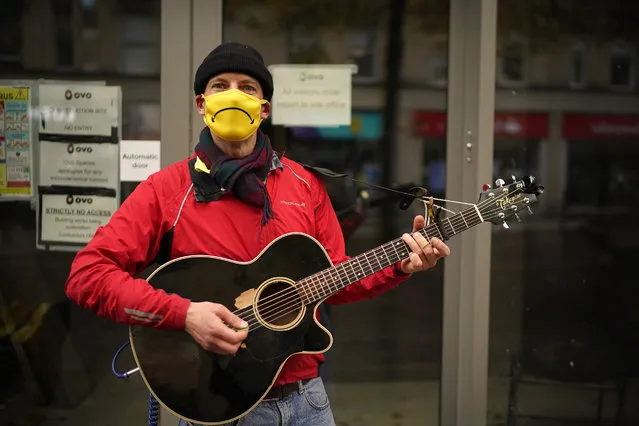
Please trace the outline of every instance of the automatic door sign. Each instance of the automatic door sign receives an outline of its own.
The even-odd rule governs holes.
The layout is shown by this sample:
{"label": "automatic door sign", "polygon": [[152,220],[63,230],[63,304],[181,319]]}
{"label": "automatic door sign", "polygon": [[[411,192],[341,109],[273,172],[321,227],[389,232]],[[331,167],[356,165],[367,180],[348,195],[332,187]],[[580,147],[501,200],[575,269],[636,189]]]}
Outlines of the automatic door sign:
{"label": "automatic door sign", "polygon": [[161,157],[161,148],[160,141],[144,140],[122,140],[120,144],[120,179],[124,182],[128,181],[141,182],[147,179],[150,175],[159,171],[161,167],[160,159]]}

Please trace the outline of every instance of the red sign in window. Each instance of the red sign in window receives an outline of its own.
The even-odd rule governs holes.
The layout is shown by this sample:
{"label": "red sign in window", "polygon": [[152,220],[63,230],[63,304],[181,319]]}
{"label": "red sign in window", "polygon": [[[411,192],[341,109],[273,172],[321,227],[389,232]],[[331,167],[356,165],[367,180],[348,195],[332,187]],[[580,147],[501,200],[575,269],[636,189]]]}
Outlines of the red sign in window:
{"label": "red sign in window", "polygon": [[620,140],[639,140],[639,116],[623,115],[619,116],[607,115],[596,115],[566,114],[563,120],[563,137],[568,140],[609,140],[613,139]]}
{"label": "red sign in window", "polygon": [[[540,139],[548,137],[548,132],[549,122],[548,115],[544,113],[522,113],[515,112],[511,113],[495,113],[494,132],[495,136],[505,138]],[[437,112],[417,111],[414,115],[414,135],[417,137],[442,139],[446,137],[446,126],[447,114],[442,112]]]}

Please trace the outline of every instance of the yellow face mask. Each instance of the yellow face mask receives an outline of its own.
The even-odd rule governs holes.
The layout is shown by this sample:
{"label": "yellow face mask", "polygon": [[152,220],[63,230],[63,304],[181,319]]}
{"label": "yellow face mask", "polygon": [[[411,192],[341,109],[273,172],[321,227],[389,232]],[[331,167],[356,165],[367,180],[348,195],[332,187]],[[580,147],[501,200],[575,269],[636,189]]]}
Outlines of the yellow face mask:
{"label": "yellow face mask", "polygon": [[261,106],[267,102],[266,100],[257,98],[237,89],[231,89],[225,91],[202,96],[205,103],[205,114],[203,118],[208,127],[217,135],[224,140],[233,142],[242,141],[246,139],[256,132],[262,120],[261,115]]}

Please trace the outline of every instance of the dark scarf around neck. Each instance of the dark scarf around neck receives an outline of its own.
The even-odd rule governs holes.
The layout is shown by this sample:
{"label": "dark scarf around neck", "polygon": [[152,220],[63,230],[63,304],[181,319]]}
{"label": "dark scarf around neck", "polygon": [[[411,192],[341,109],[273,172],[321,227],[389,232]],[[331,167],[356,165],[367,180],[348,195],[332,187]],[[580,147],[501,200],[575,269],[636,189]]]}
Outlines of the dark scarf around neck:
{"label": "dark scarf around neck", "polygon": [[240,158],[228,157],[214,142],[207,126],[200,133],[199,142],[195,148],[195,153],[202,163],[209,169],[210,173],[196,170],[196,158],[192,159],[189,163],[191,176],[194,186],[197,202],[204,202],[215,201],[228,191],[240,200],[252,206],[262,209],[262,218],[261,223],[263,227],[273,216],[270,199],[265,183],[268,174],[271,168],[273,151],[269,138],[258,130],[256,145],[253,151],[248,156]]}

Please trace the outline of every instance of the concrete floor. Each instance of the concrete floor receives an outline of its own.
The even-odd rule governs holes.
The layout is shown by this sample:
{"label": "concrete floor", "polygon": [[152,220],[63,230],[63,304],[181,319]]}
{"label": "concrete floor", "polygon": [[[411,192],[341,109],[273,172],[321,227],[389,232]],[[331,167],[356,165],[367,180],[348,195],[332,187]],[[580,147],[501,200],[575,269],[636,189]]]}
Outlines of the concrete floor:
{"label": "concrete floor", "polygon": [[[421,381],[413,382],[334,383],[327,385],[337,426],[438,426],[439,381]],[[109,425],[130,426],[139,426],[147,424],[147,392],[140,379],[134,378],[124,382],[114,377],[105,376],[99,388],[79,406],[71,410],[57,409],[39,409],[32,407],[20,413],[12,412],[7,406],[0,414],[0,424],[8,426],[25,426],[29,425],[48,426],[105,426]],[[520,420],[519,425],[536,425],[543,426],[585,424],[570,419],[596,419],[596,399],[593,393],[588,394],[578,390],[568,392],[564,390],[552,392],[547,388],[530,389],[522,401],[522,414],[531,414],[553,416],[562,420],[538,422]],[[490,379],[488,389],[488,407],[487,418],[488,426],[507,426],[507,399],[510,383],[509,379]],[[639,406],[630,403],[624,413],[624,425],[636,425],[639,418]],[[613,393],[605,397],[603,419],[609,421],[613,418],[615,400]],[[637,401],[639,397],[639,381],[630,385],[628,400]],[[30,405],[14,401],[13,408],[19,405],[24,408]],[[178,421],[165,423],[161,424],[176,424]]]}

